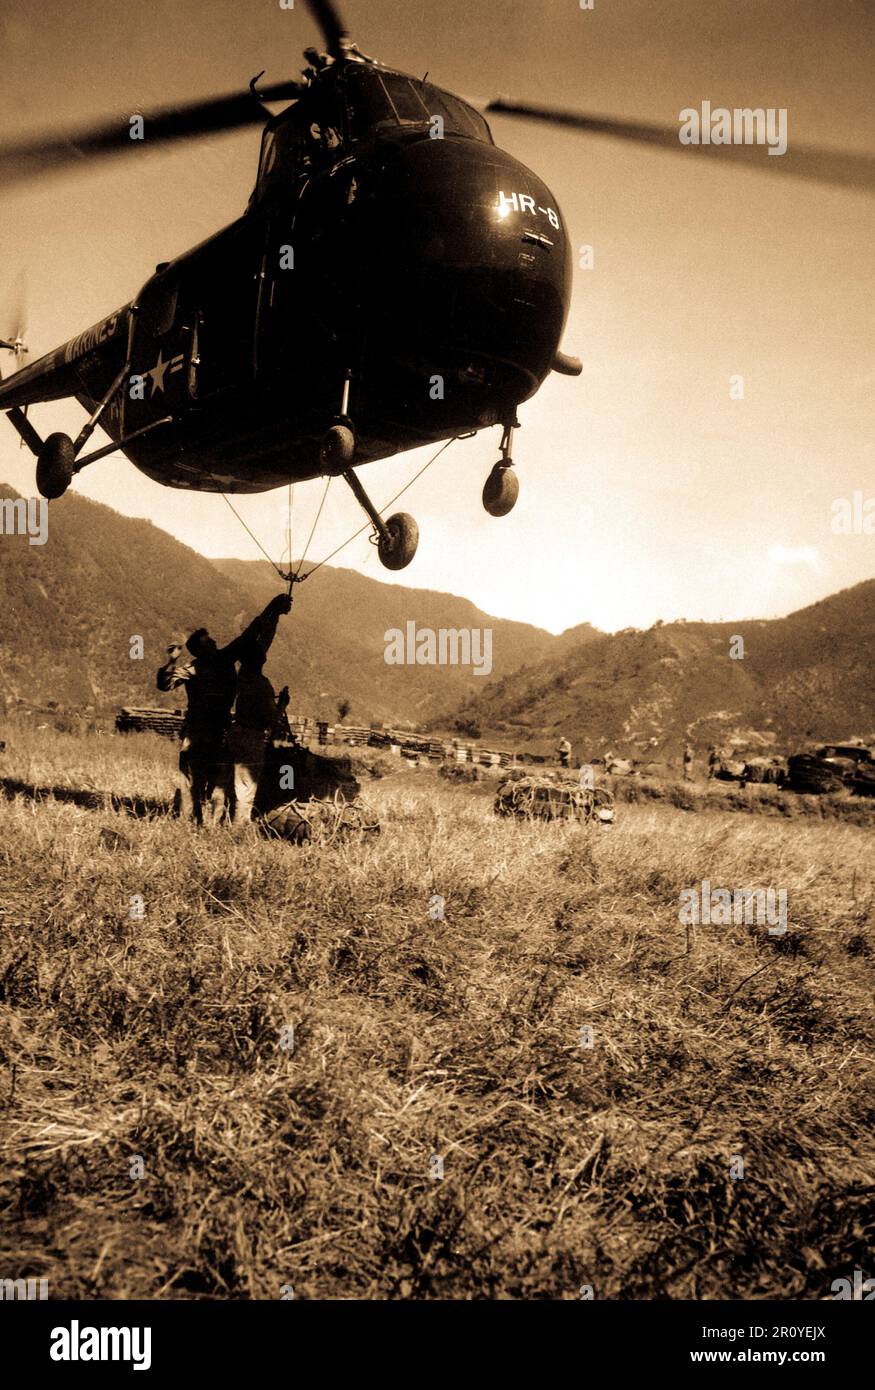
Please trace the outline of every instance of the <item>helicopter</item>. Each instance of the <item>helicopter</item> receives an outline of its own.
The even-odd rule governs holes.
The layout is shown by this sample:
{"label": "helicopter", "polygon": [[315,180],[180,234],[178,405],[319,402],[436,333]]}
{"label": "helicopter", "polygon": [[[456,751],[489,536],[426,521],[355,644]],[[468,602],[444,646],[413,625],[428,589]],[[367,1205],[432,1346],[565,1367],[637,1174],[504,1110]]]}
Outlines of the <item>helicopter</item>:
{"label": "helicopter", "polygon": [[[579,377],[583,364],[560,349],[571,296],[571,243],[558,202],[538,175],[495,145],[485,112],[514,115],[692,154],[702,147],[680,145],[677,130],[501,100],[479,105],[368,57],[352,42],[332,0],[306,0],[326,49],[307,48],[303,77],[259,88],[260,73],[245,92],[118,121],[74,135],[0,149],[0,183],[132,148],[135,120],[154,145],[252,125],[263,126],[255,186],[243,215],[198,246],[158,266],[134,299],[29,366],[20,365],[25,348],[20,332],[0,345],[14,353],[18,370],[0,386],[0,407],[36,458],[36,485],[44,499],[60,498],[83,467],[118,450],[151,479],[173,488],[248,494],[319,477],[343,477],[364,510],[383,566],[395,571],[410,565],[419,543],[416,521],[402,511],[383,519],[359,480],[358,467],[411,449],[500,426],[499,457],[482,488],[485,511],[498,518],[513,509],[520,488],[511,457],[518,407],[536,393],[551,372]],[[856,188],[874,186],[875,161],[866,156],[794,149],[781,171]],[[62,432],[41,438],[26,410],[35,403],[74,397],[89,417],[75,439]],[[721,153],[749,164],[758,151],[738,145]],[[98,423],[111,443],[85,451]],[[273,116],[267,104],[290,103]]]}

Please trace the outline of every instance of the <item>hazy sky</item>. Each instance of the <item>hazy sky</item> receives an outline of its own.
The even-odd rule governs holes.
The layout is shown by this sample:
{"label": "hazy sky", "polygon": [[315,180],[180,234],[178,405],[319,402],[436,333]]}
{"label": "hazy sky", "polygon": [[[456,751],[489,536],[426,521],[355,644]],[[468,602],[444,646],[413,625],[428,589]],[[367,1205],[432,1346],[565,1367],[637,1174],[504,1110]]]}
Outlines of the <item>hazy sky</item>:
{"label": "hazy sky", "polygon": [[[836,498],[875,497],[873,270],[875,197],[746,172],[497,116],[491,122],[496,141],[542,175],[562,209],[575,246],[593,245],[596,268],[577,271],[564,347],[585,361],[581,379],[554,377],[523,407],[514,452],[522,489],[515,512],[501,520],[483,513],[479,492],[498,451],[498,429],[451,447],[402,500],[421,525],[420,551],[397,582],[465,594],[487,611],[558,630],[585,620],[610,629],[674,618],[780,615],[875,574],[875,536],[832,534],[829,509]],[[673,125],[689,105],[787,107],[790,141],[872,152],[875,147],[875,4],[868,0],[597,0],[591,13],[575,0],[347,0],[344,10],[352,35],[366,52],[472,97],[506,96]],[[274,0],[153,0],[142,6],[106,0],[0,0],[0,127],[7,138],[243,87],[263,67],[270,81],[299,72],[301,50],[317,36],[302,3],[287,12]],[[160,153],[138,145],[128,157],[29,186],[0,204],[0,334],[9,331],[20,275],[29,283],[28,340],[33,360],[132,297],[158,260],[171,258],[240,214],[253,181],[259,133],[247,132]],[[163,490],[116,455],[85,470],[74,488],[127,514],[147,517],[206,555],[258,555],[220,497]],[[345,484],[335,480],[309,556],[318,560],[357,528],[363,517]],[[285,491],[234,501],[276,559],[285,545]],[[419,451],[363,469],[363,479],[378,505],[390,498],[429,456]],[[33,461],[0,419],[0,479],[33,494]],[[85,413],[70,403],[32,409],[38,429],[78,431]],[[324,485],[318,481],[296,487],[296,553],[308,530]],[[366,535],[345,549],[336,562],[388,580]],[[730,400],[731,375],[744,377],[745,400]]]}

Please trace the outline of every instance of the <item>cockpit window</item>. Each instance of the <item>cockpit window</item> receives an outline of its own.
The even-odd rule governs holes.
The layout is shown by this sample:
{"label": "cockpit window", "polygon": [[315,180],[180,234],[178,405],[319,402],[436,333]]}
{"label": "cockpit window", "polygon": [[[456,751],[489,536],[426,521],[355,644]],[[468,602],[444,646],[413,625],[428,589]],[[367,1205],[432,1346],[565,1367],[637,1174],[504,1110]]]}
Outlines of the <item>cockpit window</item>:
{"label": "cockpit window", "polygon": [[478,112],[457,97],[434,86],[400,74],[365,70],[351,76],[348,85],[352,136],[354,140],[366,138],[369,134],[428,125],[434,116],[440,116],[444,124],[444,133],[476,139],[491,144],[492,140],[487,123]]}
{"label": "cockpit window", "polygon": [[263,135],[257,185],[257,198],[261,199],[274,188],[287,186],[300,176],[315,173],[338,158],[342,153],[341,123],[335,94],[316,91],[297,104],[266,129]]}
{"label": "cockpit window", "polygon": [[161,337],[171,330],[175,321],[178,295],[178,281],[174,278],[169,279],[159,273],[151,279],[144,288],[139,298],[137,311],[140,322],[153,337]]}

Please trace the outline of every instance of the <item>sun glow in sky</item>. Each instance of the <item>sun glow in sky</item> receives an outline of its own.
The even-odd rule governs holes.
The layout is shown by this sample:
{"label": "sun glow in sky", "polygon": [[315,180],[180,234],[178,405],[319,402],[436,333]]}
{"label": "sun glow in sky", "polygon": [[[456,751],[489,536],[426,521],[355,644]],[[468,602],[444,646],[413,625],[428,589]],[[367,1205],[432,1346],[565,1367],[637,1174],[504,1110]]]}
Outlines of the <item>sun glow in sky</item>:
{"label": "sun glow in sky", "polygon": [[[586,620],[608,630],[677,617],[719,619],[782,614],[873,575],[875,536],[834,534],[830,522],[835,498],[875,495],[873,272],[875,197],[717,166],[497,115],[490,120],[496,141],[538,172],[556,197],[576,247],[593,246],[593,269],[577,268],[564,348],[585,362],[581,379],[552,376],[522,411],[513,453],[522,485],[516,510],[502,520],[484,514],[479,492],[498,451],[498,429],[451,446],[402,499],[421,525],[420,552],[395,582],[464,594],[492,614],[523,619],[556,631]],[[583,12],[575,0],[444,0],[438,5],[346,0],[347,24],[363,50],[472,98],[500,95],[672,125],[683,108],[702,103],[788,108],[789,141],[865,152],[873,149],[875,26],[872,7],[847,0],[795,0],[769,7],[756,0],[632,0]],[[20,275],[29,287],[28,338],[32,361],[131,298],[154,267],[231,221],[244,208],[254,176],[259,135],[248,131],[157,153],[144,146],[126,158],[28,186],[3,199],[0,232],[0,334],[8,332]],[[0,117],[6,138],[241,88],[264,67],[269,81],[297,73],[315,31],[304,9],[235,0],[155,0],[148,6],[8,0],[0,20]],[[75,489],[128,514],[147,517],[205,555],[257,557],[257,550],[219,497],[163,490],[116,455],[82,472]],[[359,527],[363,516],[345,485],[334,481],[309,558],[320,559]],[[287,544],[285,489],[234,501],[273,557]],[[429,456],[418,451],[368,467],[362,478],[378,505],[393,496]],[[33,462],[0,420],[0,479],[33,494]],[[85,415],[74,402],[32,408],[39,431],[79,430]],[[294,549],[299,551],[323,492],[319,481],[295,489]],[[335,561],[392,583],[365,534]],[[729,382],[740,375],[745,397],[733,399]]]}

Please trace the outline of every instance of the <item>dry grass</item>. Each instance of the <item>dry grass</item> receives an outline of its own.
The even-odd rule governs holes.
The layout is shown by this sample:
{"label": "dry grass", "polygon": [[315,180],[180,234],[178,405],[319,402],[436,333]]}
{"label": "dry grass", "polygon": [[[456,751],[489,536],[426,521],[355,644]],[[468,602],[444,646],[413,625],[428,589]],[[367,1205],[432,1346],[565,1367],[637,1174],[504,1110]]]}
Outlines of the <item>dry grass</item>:
{"label": "dry grass", "polygon": [[[48,1275],[52,1296],[276,1298],[289,1283],[298,1297],[576,1298],[585,1283],[601,1298],[825,1298],[835,1276],[872,1265],[873,1181],[871,1018],[875,868],[870,831],[837,821],[684,812],[665,802],[619,806],[615,829],[497,822],[487,795],[411,770],[369,786],[385,827],[376,842],[304,849],[54,803],[0,802],[0,1106],[4,1135],[1,1275]],[[120,791],[169,796],[173,748],[154,739],[71,740],[45,735],[29,749],[20,740],[3,755],[9,774],[46,782],[83,776]],[[683,928],[678,919],[679,891],[708,877],[714,885],[786,887],[790,929],[783,939],[747,926]],[[431,893],[445,896],[445,920],[429,920]],[[133,894],[146,899],[144,921],[128,916]],[[294,1050],[279,1045],[286,1025],[295,1025]],[[730,1177],[732,1156],[744,1157],[744,1178]],[[579,1045],[583,1026],[594,1028],[594,1047]]]}
{"label": "dry grass", "polygon": [[737,782],[668,780],[640,777],[615,777],[608,780],[618,800],[633,803],[663,800],[684,811],[735,811],[747,814],[774,816],[790,819],[803,818],[838,820],[875,830],[875,798],[856,795],[848,788],[832,794],[801,794],[769,784],[752,784],[742,787]]}

